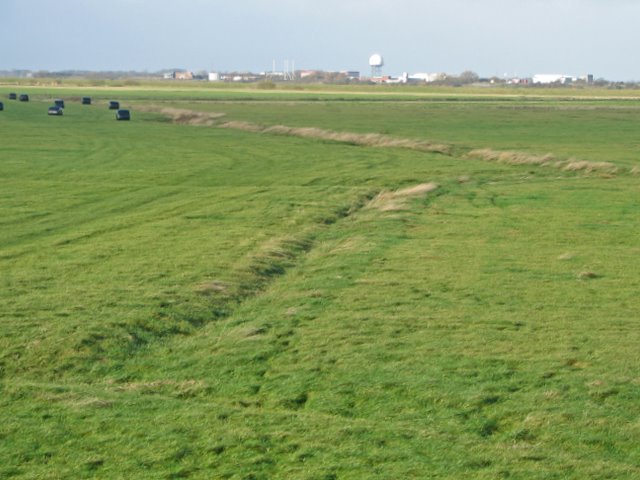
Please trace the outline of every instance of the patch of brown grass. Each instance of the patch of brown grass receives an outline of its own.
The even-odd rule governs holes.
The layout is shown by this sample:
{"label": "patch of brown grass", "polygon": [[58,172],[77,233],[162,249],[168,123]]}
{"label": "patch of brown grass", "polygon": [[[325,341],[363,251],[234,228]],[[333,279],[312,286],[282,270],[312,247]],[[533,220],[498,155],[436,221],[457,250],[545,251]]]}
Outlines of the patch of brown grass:
{"label": "patch of brown grass", "polygon": [[229,286],[227,283],[221,281],[215,280],[205,282],[201,284],[196,287],[196,292],[203,295],[210,295],[219,293],[223,293],[228,290]]}
{"label": "patch of brown grass", "polygon": [[226,115],[222,113],[200,112],[169,108],[164,108],[160,113],[167,115],[172,119],[174,123],[188,125],[195,125],[210,126],[214,125],[216,120]]}
{"label": "patch of brown grass", "polygon": [[263,131],[264,127],[254,124],[248,122],[240,121],[230,121],[219,124],[218,127],[221,128],[232,129],[246,131],[254,133],[259,133]]}
{"label": "patch of brown grass", "polygon": [[425,183],[399,190],[394,193],[394,197],[410,197],[421,196],[427,193],[433,192],[438,188],[438,184],[432,183]]}
{"label": "patch of brown grass", "polygon": [[583,280],[593,279],[600,278],[600,275],[595,272],[591,271],[583,271],[577,274],[578,279]]}
{"label": "patch of brown grass", "polygon": [[597,162],[573,159],[565,160],[559,160],[553,155],[549,153],[544,155],[533,154],[513,151],[500,151],[489,149],[475,149],[466,154],[467,158],[479,159],[486,161],[512,165],[532,165],[558,168],[564,171],[571,171],[573,172],[582,171],[587,173],[598,172],[610,174],[614,174],[618,172],[618,167],[609,162]]}
{"label": "patch of brown grass", "polygon": [[108,408],[113,406],[114,402],[108,400],[102,399],[95,397],[89,398],[84,398],[72,401],[69,401],[66,403],[72,407],[79,408]]}
{"label": "patch of brown grass", "polygon": [[469,152],[466,156],[469,158],[512,165],[535,165],[546,166],[553,165],[556,161],[555,157],[550,154],[540,155],[511,151],[498,151],[490,149],[477,149]]}
{"label": "patch of brown grass", "polygon": [[225,113],[207,112],[202,112],[185,109],[171,108],[167,107],[163,108],[153,107],[139,107],[138,110],[162,114],[170,119],[177,124],[191,125],[208,126],[213,126],[219,118],[224,117]]}
{"label": "patch of brown grass", "polygon": [[95,408],[93,409],[108,408],[114,405],[114,401],[94,396],[87,396],[79,392],[71,391],[63,391],[41,390],[39,388],[35,396],[37,399],[50,404],[55,403],[60,403],[76,409]]}
{"label": "patch of brown grass", "polygon": [[406,204],[409,199],[425,195],[439,189],[438,185],[434,183],[425,183],[410,187],[393,192],[385,191],[380,193],[369,202],[368,207],[385,212],[402,210],[406,208]]}
{"label": "patch of brown grass", "polygon": [[198,390],[205,387],[205,383],[201,380],[188,380],[184,381],[164,380],[156,380],[158,381],[144,382],[130,382],[117,385],[116,390],[121,391],[140,391],[146,393],[156,393],[168,388],[177,392],[177,393]]}
{"label": "patch of brown grass", "polygon": [[406,205],[405,202],[397,201],[391,196],[391,192],[383,192],[377,196],[370,202],[369,207],[385,212],[394,211],[399,211],[404,209]]}
{"label": "patch of brown grass", "polygon": [[236,129],[250,132],[315,139],[350,144],[375,148],[402,148],[414,150],[447,154],[451,153],[450,145],[438,144],[424,140],[405,139],[376,133],[365,133],[339,132],[312,127],[290,127],[282,125],[262,126],[248,122],[236,121],[230,121],[218,125],[222,128]]}
{"label": "patch of brown grass", "polygon": [[596,162],[580,160],[571,159],[565,163],[562,169],[565,171],[584,171],[588,173],[595,172],[600,172],[609,173],[613,174],[618,172],[618,168],[613,164],[609,162]]}

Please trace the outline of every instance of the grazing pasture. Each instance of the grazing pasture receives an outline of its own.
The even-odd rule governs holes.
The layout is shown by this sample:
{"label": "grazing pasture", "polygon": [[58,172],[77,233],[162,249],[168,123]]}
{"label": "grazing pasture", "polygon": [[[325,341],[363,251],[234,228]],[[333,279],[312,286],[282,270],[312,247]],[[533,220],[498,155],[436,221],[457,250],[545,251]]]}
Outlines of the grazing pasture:
{"label": "grazing pasture", "polygon": [[[294,479],[502,478],[531,479],[638,478],[640,474],[640,359],[639,355],[640,209],[637,129],[640,113],[636,98],[602,91],[520,96],[464,91],[341,89],[260,92],[229,89],[22,87],[30,102],[6,102],[0,124],[0,478],[165,478]],[[115,97],[132,113],[130,122],[117,122],[107,105]],[[52,118],[46,114],[54,99],[65,99],[64,117]],[[2,97],[17,87],[0,87]]]}

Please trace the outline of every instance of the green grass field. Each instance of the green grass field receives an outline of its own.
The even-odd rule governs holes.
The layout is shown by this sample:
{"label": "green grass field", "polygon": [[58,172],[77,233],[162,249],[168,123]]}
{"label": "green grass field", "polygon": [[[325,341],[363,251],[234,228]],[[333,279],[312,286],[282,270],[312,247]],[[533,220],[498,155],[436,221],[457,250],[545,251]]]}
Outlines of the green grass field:
{"label": "green grass field", "polygon": [[[249,89],[70,87],[1,86],[0,94],[30,92],[30,103],[4,100],[0,129],[0,478],[389,479],[411,478],[472,479],[640,479],[640,371],[638,315],[640,308],[640,213],[638,143],[640,105],[634,95],[593,90],[507,96],[504,92],[340,89],[265,92]],[[218,127],[227,122],[302,127],[448,145],[446,154],[356,141]],[[479,148],[555,157],[541,165],[476,160],[467,153]],[[565,170],[568,159],[612,163],[619,171]],[[132,109],[132,122],[117,122],[105,103],[113,97]],[[158,113],[167,107],[197,112],[194,122]],[[67,99],[64,117],[45,115],[52,98]],[[95,105],[81,106],[78,97],[92,94]]]}

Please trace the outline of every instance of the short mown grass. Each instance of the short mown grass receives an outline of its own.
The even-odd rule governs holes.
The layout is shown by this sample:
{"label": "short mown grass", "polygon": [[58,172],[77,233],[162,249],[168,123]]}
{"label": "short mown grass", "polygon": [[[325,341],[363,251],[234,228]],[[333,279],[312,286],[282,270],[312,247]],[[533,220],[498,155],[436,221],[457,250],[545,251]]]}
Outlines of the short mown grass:
{"label": "short mown grass", "polygon": [[[228,478],[232,479],[447,478],[635,478],[639,477],[637,324],[639,269],[637,176],[551,170],[538,165],[512,165],[397,148],[372,148],[323,140],[169,123],[155,113],[138,112],[126,126],[115,121],[103,105],[85,108],[70,102],[62,118],[46,117],[46,103],[36,99],[28,104],[11,103],[0,117],[0,272],[0,478]],[[168,99],[184,108],[220,111],[233,119],[287,125],[361,131],[412,137],[409,126],[385,133],[370,115],[378,107],[364,103],[328,103],[320,108],[339,109],[334,118],[313,108],[303,123],[300,106],[285,96],[273,105],[201,103],[191,105],[165,91],[147,103]],[[477,118],[496,120],[495,112],[482,103],[462,106],[470,115],[466,129],[444,125],[459,116],[459,103],[437,105],[442,119],[419,120],[424,105],[389,105],[413,116],[415,132],[428,125],[440,128],[443,135],[425,136],[480,148]],[[521,134],[519,151],[567,153],[583,158],[590,131],[567,119],[569,135],[553,144]],[[600,160],[631,165],[628,136]],[[585,110],[590,120],[616,130],[597,110]],[[526,104],[509,114],[523,122],[532,120]],[[499,144],[490,147],[512,149],[515,133]]]}

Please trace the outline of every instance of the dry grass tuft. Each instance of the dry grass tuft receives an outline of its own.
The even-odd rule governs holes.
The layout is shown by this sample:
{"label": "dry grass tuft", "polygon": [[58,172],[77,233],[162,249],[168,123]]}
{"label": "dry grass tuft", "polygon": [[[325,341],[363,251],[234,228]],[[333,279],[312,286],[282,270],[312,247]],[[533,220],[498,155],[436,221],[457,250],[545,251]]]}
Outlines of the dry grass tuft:
{"label": "dry grass tuft", "polygon": [[399,201],[394,199],[391,192],[382,192],[373,199],[369,204],[369,208],[376,209],[384,212],[395,211],[399,211],[405,209],[405,202]]}
{"label": "dry grass tuft", "polygon": [[565,171],[584,171],[588,173],[595,172],[600,172],[609,173],[613,174],[618,172],[618,168],[611,163],[607,162],[595,162],[580,160],[571,159],[565,163],[562,169]]}
{"label": "dry grass tuft", "polygon": [[600,278],[600,275],[592,271],[584,271],[577,274],[578,279],[583,280]]}
{"label": "dry grass tuft", "polygon": [[547,399],[556,399],[560,397],[561,395],[559,391],[555,390],[546,390],[543,395]]}
{"label": "dry grass tuft", "polygon": [[543,155],[539,155],[520,152],[508,151],[498,151],[490,149],[477,149],[469,152],[466,156],[469,158],[512,165],[533,165],[546,166],[553,165],[556,160],[554,156],[550,154]]}
{"label": "dry grass tuft", "polygon": [[246,131],[254,133],[258,133],[263,131],[265,127],[261,127],[258,125],[247,122],[241,121],[228,121],[230,122],[225,122],[218,125],[219,128],[233,129],[238,130]]}
{"label": "dry grass tuft", "polygon": [[636,175],[640,175],[640,166],[635,166],[630,169],[630,173],[635,176]]}
{"label": "dry grass tuft", "polygon": [[587,173],[598,172],[610,174],[614,174],[618,172],[618,167],[611,163],[607,162],[599,162],[571,159],[565,161],[559,160],[551,154],[540,155],[511,151],[498,151],[490,149],[477,149],[467,153],[466,157],[488,161],[511,165],[533,165],[558,168],[564,171],[583,171]]}
{"label": "dry grass tuft", "polygon": [[158,381],[144,382],[134,382],[119,384],[115,389],[119,391],[140,391],[144,393],[158,393],[168,388],[178,394],[190,392],[203,389],[206,385],[202,380],[188,380],[184,381],[162,380],[156,380]]}
{"label": "dry grass tuft", "polygon": [[177,124],[207,126],[213,126],[216,122],[216,120],[224,116],[224,113],[206,112],[201,112],[184,109],[173,108],[143,107],[139,107],[138,110],[161,114],[167,117]]}
{"label": "dry grass tuft", "polygon": [[227,291],[230,285],[220,281],[214,280],[207,282],[201,284],[196,287],[196,292],[203,295],[210,295]]}
{"label": "dry grass tuft", "polygon": [[434,191],[438,188],[438,185],[434,183],[424,183],[415,186],[396,191],[394,194],[394,197],[410,197],[421,196]]}
{"label": "dry grass tuft", "polygon": [[323,140],[375,148],[402,148],[414,150],[447,154],[451,153],[450,145],[438,144],[428,141],[399,138],[375,133],[364,134],[347,132],[338,132],[312,127],[290,127],[282,125],[262,126],[248,122],[230,121],[218,125],[222,128],[236,129],[256,133],[261,133]]}
{"label": "dry grass tuft", "polygon": [[405,209],[407,200],[416,197],[423,196],[436,190],[439,188],[437,184],[433,183],[424,183],[418,185],[393,192],[384,191],[379,194],[370,201],[368,205],[369,208],[376,209],[384,212],[393,211],[397,211]]}
{"label": "dry grass tuft", "polygon": [[159,112],[166,115],[172,119],[174,123],[188,125],[194,125],[211,126],[216,122],[214,121],[226,115],[222,113],[197,112],[193,111],[169,108],[165,108]]}
{"label": "dry grass tuft", "polygon": [[558,260],[563,261],[568,261],[574,259],[576,255],[574,253],[568,252],[557,257]]}

